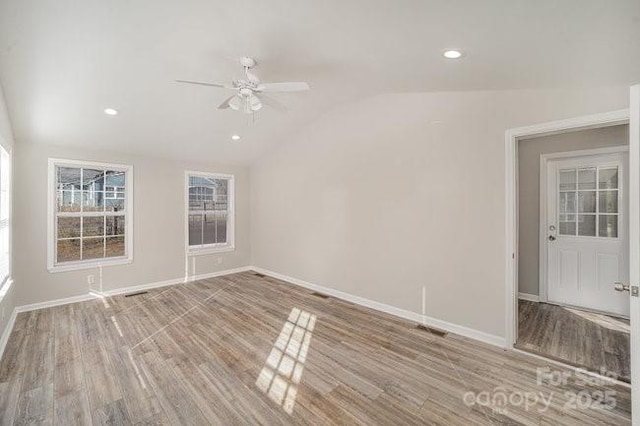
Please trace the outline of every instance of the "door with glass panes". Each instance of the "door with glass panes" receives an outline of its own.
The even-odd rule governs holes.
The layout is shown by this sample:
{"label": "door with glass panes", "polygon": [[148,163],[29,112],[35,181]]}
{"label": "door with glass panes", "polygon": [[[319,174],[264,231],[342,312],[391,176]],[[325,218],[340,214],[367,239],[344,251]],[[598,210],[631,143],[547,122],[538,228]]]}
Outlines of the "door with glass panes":
{"label": "door with glass panes", "polygon": [[628,282],[628,219],[625,214],[628,210],[628,199],[625,192],[627,153],[623,151],[613,153],[572,157],[549,161],[547,165],[547,186],[546,190],[547,208],[546,226],[547,264],[547,302],[585,308],[623,316],[629,316],[629,305],[628,296],[615,291],[614,285],[618,282]]}

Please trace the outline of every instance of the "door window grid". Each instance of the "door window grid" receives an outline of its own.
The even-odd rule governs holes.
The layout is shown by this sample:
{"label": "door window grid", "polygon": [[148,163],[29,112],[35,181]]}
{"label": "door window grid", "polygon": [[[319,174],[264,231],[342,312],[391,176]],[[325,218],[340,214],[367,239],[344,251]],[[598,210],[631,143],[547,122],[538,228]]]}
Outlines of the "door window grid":
{"label": "door window grid", "polygon": [[619,170],[617,166],[602,166],[594,167],[565,169],[559,170],[559,235],[610,238],[617,238],[619,218],[618,206],[619,198]]}

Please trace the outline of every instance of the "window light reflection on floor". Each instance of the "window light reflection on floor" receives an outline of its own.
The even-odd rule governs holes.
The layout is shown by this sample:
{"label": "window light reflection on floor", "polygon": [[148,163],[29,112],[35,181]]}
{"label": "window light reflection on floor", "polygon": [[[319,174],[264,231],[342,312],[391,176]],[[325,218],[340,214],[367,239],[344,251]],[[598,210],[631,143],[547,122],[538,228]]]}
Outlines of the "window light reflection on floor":
{"label": "window light reflection on floor", "polygon": [[314,326],[317,316],[293,307],[274,345],[256,382],[257,386],[272,400],[283,408],[288,414],[292,414],[297,393],[297,386],[301,380]]}

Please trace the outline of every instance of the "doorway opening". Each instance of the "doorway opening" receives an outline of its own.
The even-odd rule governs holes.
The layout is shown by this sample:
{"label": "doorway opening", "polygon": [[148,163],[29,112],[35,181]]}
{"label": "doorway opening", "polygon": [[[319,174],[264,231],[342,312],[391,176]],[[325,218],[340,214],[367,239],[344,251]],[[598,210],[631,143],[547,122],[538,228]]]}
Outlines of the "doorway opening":
{"label": "doorway opening", "polygon": [[512,159],[512,187],[507,180],[507,192],[512,195],[512,210],[507,210],[507,245],[514,250],[507,267],[512,275],[507,277],[507,346],[512,348],[630,383],[630,336],[628,295],[615,290],[618,283],[629,283],[628,198],[628,110],[518,129],[507,132],[507,157]]}

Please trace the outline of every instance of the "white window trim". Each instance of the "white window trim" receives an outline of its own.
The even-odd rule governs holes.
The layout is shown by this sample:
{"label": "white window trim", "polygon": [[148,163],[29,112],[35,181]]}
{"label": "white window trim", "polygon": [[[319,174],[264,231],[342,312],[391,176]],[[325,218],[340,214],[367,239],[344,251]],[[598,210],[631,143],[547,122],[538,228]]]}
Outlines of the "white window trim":
{"label": "white window trim", "polygon": [[[185,171],[185,196],[184,200],[185,216],[185,251],[188,256],[195,256],[235,251],[235,177],[231,174],[227,174],[192,171]],[[227,179],[229,184],[227,199],[228,208],[227,225],[227,242],[223,244],[211,244],[198,247],[189,247],[189,176],[196,176],[212,178]]]}
{"label": "white window trim", "polygon": [[0,139],[0,144],[9,157],[9,181],[8,210],[9,214],[8,223],[8,263],[9,261],[8,270],[8,274],[2,282],[0,282],[0,301],[1,303],[5,296],[7,294],[13,283],[13,279],[12,275],[13,271],[13,223],[14,217],[13,204],[13,189],[14,185],[13,174],[13,151],[9,145],[5,144],[5,140]]}
{"label": "white window trim", "polygon": [[[47,223],[47,267],[49,272],[54,273],[127,264],[133,263],[133,184],[134,180],[133,165],[117,164],[89,161],[48,158],[48,207],[47,212],[48,216]],[[56,264],[55,251],[56,194],[57,194],[55,170],[56,166],[85,167],[99,167],[124,172],[127,179],[125,190],[125,248],[126,252],[125,256],[109,258],[94,259],[66,262],[62,264]]]}

